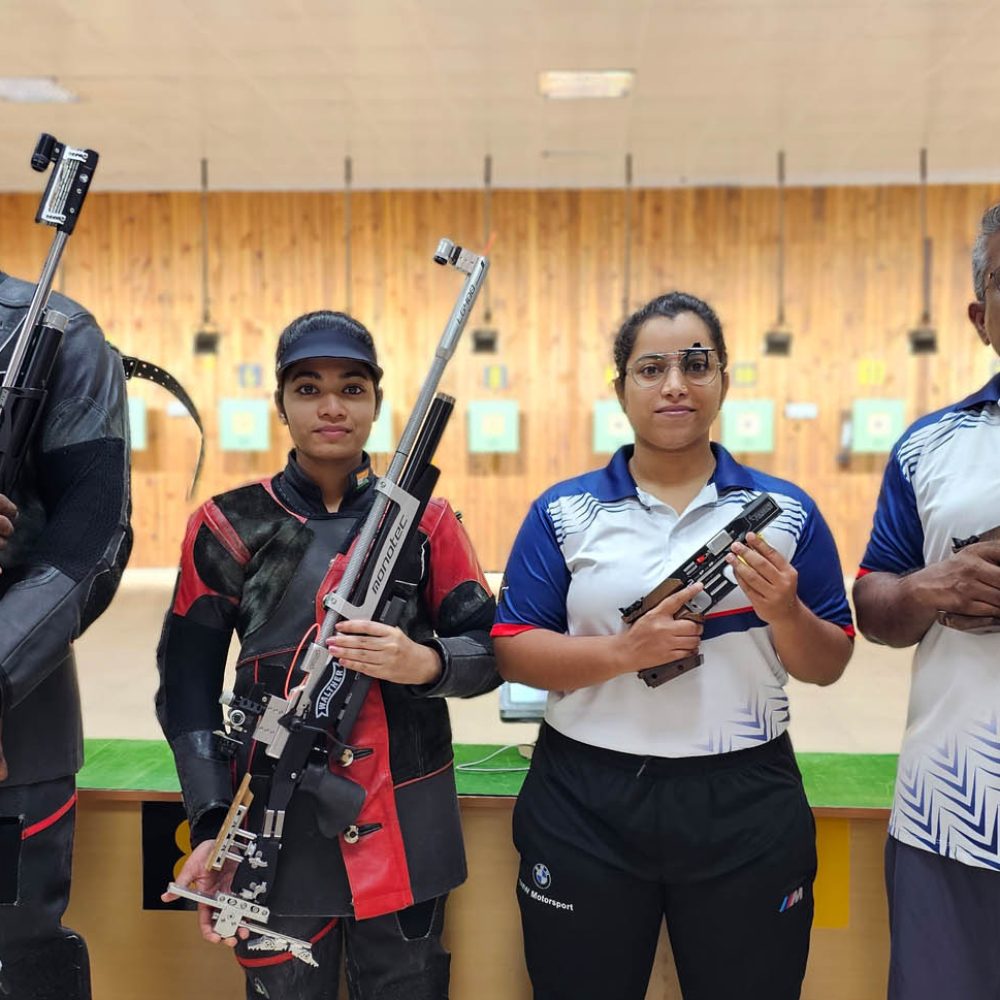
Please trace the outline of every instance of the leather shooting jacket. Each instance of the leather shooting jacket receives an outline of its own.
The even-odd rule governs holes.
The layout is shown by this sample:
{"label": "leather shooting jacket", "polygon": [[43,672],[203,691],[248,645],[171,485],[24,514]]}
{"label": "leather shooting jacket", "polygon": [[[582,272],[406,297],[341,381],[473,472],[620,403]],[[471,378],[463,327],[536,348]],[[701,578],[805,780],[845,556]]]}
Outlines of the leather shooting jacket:
{"label": "leather shooting jacket", "polygon": [[[445,696],[475,696],[499,685],[489,634],[496,606],[463,526],[446,501],[433,498],[421,521],[415,553],[401,569],[417,585],[399,624],[411,639],[435,648],[442,662],[442,675],[431,685],[415,686],[373,681],[349,741],[364,750],[348,767],[332,761],[329,767],[367,789],[355,843],[321,834],[301,792],[293,796],[286,819],[276,880],[267,901],[273,913],[368,917],[398,910],[448,891],[464,881],[466,871],[454,778],[451,730]],[[331,588],[374,497],[374,480],[367,457],[353,474],[338,512],[327,512],[319,487],[302,471],[292,451],[285,469],[274,477],[215,496],[196,511],[188,523],[173,602],[166,615],[158,653],[160,684],[156,700],[157,715],[173,750],[195,845],[218,834],[237,781],[245,772],[262,773],[271,766],[261,747],[228,762],[211,734],[223,725],[219,701],[230,638],[234,630],[240,643],[234,693],[245,696],[257,685],[282,696],[303,677],[292,661],[312,625],[323,618],[322,598]]]}
{"label": "leather shooting jacket", "polygon": [[[74,774],[83,763],[83,747],[79,692],[72,643],[104,610],[117,589],[132,544],[128,429],[124,374],[120,356],[107,342],[92,315],[74,301],[53,292],[48,305],[69,319],[48,387],[48,393],[12,498],[19,508],[14,534],[0,556],[0,712],[3,718],[2,739],[10,774],[2,787],[29,784]],[[0,273],[0,370],[6,370],[35,285]]]}

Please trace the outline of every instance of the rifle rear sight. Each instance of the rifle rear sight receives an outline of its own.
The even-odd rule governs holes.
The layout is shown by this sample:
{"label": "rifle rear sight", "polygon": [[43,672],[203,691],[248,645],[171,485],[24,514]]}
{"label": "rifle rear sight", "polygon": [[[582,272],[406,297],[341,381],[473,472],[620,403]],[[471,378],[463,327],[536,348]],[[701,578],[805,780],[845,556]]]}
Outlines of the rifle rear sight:
{"label": "rifle rear sight", "polygon": [[478,255],[455,244],[447,238],[441,238],[433,257],[434,262],[442,266],[450,264],[467,274],[471,273],[479,258]]}

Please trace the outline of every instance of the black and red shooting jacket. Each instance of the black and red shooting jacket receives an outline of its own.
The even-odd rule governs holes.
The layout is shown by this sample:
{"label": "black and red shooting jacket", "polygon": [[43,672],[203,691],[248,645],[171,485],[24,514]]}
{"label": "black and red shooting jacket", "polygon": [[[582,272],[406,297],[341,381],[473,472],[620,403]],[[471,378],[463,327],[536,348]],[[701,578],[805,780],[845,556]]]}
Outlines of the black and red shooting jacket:
{"label": "black and red shooting jacket", "polygon": [[[366,800],[355,823],[362,834],[355,843],[322,836],[308,807],[290,802],[276,880],[267,902],[273,913],[373,917],[446,893],[464,880],[466,871],[454,778],[452,741],[446,696],[472,697],[499,684],[489,634],[496,606],[465,530],[446,500],[431,499],[419,526],[419,544],[402,570],[418,586],[399,625],[412,639],[435,648],[443,664],[441,678],[426,687],[373,681],[349,741],[371,753],[360,753],[348,768],[332,762],[331,769],[366,787]],[[234,693],[247,694],[256,683],[282,697],[302,679],[293,659],[310,629],[323,615],[321,600],[342,570],[345,555],[374,499],[374,478],[367,459],[353,474],[339,511],[327,513],[319,487],[301,470],[292,451],[286,468],[275,477],[226,492],[204,503],[189,519],[172,606],[166,615],[157,655],[160,679],[156,700],[158,718],[175,756],[194,845],[216,836],[233,795],[234,783],[247,769],[262,774],[271,764],[260,747],[229,761],[211,734],[222,727],[220,697],[232,632],[240,642]]]}

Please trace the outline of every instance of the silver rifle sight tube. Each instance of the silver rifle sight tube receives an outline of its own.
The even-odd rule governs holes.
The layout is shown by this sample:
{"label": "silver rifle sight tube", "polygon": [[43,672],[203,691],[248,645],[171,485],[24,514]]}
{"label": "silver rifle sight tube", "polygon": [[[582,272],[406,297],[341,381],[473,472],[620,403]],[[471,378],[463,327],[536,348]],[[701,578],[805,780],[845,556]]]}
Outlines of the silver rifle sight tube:
{"label": "silver rifle sight tube", "polygon": [[[486,257],[466,254],[456,262],[455,266],[467,271],[467,277],[440,339],[432,364],[384,478],[389,483],[398,484],[405,464],[432,402],[442,375],[453,354],[490,265]],[[380,491],[374,501],[337,589],[338,594],[348,595],[358,579],[367,553],[372,544],[389,502],[387,495]],[[325,646],[325,641],[333,634],[338,614],[328,609],[324,617],[315,644]],[[446,241],[442,240],[435,257],[435,262],[442,263],[439,256]]]}
{"label": "silver rifle sight tube", "polygon": [[21,329],[9,364],[1,387],[6,390],[14,385],[24,359],[33,330],[49,298],[54,278],[68,235],[61,231],[56,231],[38,283],[27,311],[22,321]]}

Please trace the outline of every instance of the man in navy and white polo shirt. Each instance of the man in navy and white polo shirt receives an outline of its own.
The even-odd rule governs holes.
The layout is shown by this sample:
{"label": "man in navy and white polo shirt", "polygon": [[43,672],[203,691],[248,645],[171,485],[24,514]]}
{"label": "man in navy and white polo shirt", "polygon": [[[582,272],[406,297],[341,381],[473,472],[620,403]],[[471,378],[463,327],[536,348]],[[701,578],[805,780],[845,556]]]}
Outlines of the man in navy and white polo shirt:
{"label": "man in navy and white polo shirt", "polygon": [[[1000,373],[969,397],[916,421],[894,447],[885,472],[871,536],[853,592],[861,632],[873,640],[899,648],[916,643],[907,726],[901,751],[886,853],[886,875],[892,943],[889,982],[889,1000],[996,1000],[1000,992],[1000,579]],[[974,300],[967,313],[984,345],[1000,355],[1000,204],[985,212],[973,253]]]}

